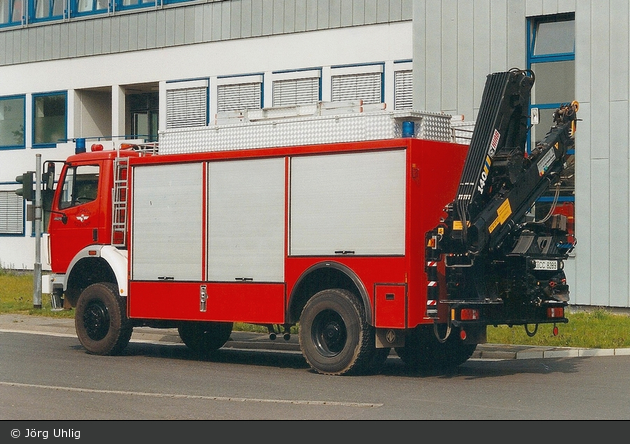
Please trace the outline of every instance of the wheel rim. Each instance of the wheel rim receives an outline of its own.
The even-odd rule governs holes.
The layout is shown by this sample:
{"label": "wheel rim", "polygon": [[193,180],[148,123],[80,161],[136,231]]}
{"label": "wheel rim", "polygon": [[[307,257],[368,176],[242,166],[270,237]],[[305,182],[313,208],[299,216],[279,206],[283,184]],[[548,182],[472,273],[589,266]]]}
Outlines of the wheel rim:
{"label": "wheel rim", "polygon": [[99,301],[91,302],[86,309],[83,318],[83,324],[89,338],[95,341],[102,340],[107,334],[109,330],[110,319],[108,311],[104,304]]}
{"label": "wheel rim", "polygon": [[347,339],[347,332],[345,323],[340,315],[336,312],[329,310],[325,310],[318,314],[313,322],[312,335],[313,342],[319,352],[324,356],[330,357],[338,355],[344,349]]}

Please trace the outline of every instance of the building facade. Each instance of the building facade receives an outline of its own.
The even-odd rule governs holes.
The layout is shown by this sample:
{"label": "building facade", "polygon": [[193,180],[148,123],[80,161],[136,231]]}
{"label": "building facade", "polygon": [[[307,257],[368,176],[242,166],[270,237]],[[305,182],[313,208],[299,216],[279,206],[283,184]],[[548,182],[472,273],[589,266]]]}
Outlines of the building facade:
{"label": "building facade", "polygon": [[[537,75],[530,108],[541,122],[531,130],[532,144],[549,130],[552,112],[559,104],[577,100],[580,106],[576,147],[555,208],[569,216],[579,243],[565,267],[571,288],[571,304],[630,308],[629,150],[630,88],[629,3],[621,0],[279,0],[112,0],[0,0],[0,268],[33,268],[35,243],[33,222],[28,220],[26,203],[14,193],[17,175],[35,168],[35,155],[59,161],[74,151],[76,139],[121,141],[127,139],[157,140],[160,130],[212,124],[218,112],[330,101],[361,100],[391,108],[450,113],[474,124],[487,74],[512,68],[530,69]],[[551,194],[541,199],[532,211],[537,218],[548,211],[554,199]]]}
{"label": "building facade", "polygon": [[536,73],[536,83],[532,92],[532,108],[539,110],[540,124],[532,129],[532,136],[539,139],[548,130],[551,110],[559,103],[576,100],[580,103],[573,167],[565,181],[560,200],[574,218],[573,223],[578,244],[566,266],[573,305],[630,308],[630,229],[628,223],[630,207],[630,130],[630,39],[630,4],[623,0],[539,0],[517,1],[416,0],[413,7],[414,67],[414,108],[439,110],[474,118],[488,73],[519,67],[531,69]]}

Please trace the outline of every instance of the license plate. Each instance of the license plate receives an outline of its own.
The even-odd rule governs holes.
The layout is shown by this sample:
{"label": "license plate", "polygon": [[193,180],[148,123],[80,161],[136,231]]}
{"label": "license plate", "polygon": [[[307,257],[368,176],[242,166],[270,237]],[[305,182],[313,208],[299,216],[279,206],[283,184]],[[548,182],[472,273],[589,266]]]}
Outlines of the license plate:
{"label": "license plate", "polygon": [[534,260],[534,269],[537,270],[558,270],[558,262],[555,260]]}

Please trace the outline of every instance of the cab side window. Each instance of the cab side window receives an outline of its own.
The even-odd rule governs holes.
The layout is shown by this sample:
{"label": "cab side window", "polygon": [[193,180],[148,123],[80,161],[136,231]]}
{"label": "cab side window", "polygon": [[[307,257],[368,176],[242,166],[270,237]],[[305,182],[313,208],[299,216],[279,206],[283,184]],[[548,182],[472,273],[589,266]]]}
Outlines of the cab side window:
{"label": "cab side window", "polygon": [[82,165],[84,166],[71,167],[67,169],[65,177],[62,186],[63,187],[59,204],[59,209],[64,209],[94,201],[98,195],[99,172],[99,167],[96,165]]}

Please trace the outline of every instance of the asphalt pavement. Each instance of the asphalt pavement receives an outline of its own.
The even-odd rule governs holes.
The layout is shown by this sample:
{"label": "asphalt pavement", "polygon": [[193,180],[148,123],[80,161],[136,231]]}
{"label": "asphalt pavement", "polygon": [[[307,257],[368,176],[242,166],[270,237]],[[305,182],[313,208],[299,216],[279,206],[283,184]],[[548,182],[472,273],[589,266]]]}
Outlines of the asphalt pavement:
{"label": "asphalt pavement", "polygon": [[[630,348],[600,349],[561,347],[548,347],[521,345],[495,344],[479,344],[471,359],[486,359],[495,360],[518,359],[605,356],[630,355]],[[70,337],[76,337],[74,320],[69,318],[57,318],[32,315],[0,314],[0,332],[15,332]],[[251,332],[233,331],[230,338],[223,348],[244,349],[251,349],[300,352],[298,338],[294,335],[286,340],[279,334],[273,341],[268,334]],[[130,341],[135,342],[163,343],[182,344],[176,329],[159,329],[147,327],[135,327]]]}

